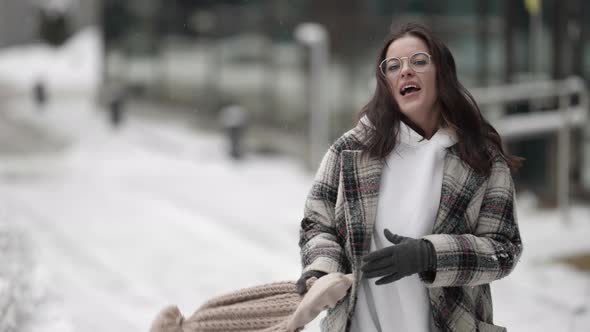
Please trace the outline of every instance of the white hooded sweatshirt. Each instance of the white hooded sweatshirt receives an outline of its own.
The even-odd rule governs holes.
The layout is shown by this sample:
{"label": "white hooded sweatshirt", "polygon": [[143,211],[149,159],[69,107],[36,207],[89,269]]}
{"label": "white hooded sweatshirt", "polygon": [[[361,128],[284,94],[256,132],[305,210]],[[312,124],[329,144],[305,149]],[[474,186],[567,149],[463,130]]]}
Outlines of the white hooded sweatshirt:
{"label": "white hooded sweatshirt", "polygon": [[[377,212],[370,252],[393,245],[383,235],[385,227],[395,234],[416,238],[431,234],[438,209],[440,201],[444,161],[447,149],[457,141],[454,132],[447,128],[440,128],[428,141],[403,122],[400,123],[399,143],[386,159],[381,180]],[[430,304],[426,288],[416,273],[389,284],[375,285],[376,279],[363,279],[359,288],[356,308],[352,319],[351,332],[383,332],[398,331],[433,332],[433,325]]]}

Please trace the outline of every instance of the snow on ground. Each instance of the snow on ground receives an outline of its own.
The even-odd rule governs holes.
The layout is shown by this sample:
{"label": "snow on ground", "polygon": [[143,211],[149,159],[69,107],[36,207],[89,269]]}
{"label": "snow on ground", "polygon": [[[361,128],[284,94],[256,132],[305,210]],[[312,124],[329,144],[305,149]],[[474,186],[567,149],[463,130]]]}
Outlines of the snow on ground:
{"label": "snow on ground", "polygon": [[14,330],[22,319],[24,313],[21,309],[21,301],[31,301],[31,290],[30,286],[34,283],[30,279],[32,273],[31,269],[34,265],[31,261],[30,249],[28,243],[25,239],[26,235],[11,224],[6,222],[3,217],[0,221],[0,319],[0,330]]}
{"label": "snow on ground", "polygon": [[[40,116],[22,106],[18,112],[7,111],[8,116],[39,126],[45,125],[48,131],[61,135],[73,140],[73,145],[59,155],[4,159],[0,167],[5,180],[0,191],[9,219],[29,234],[36,247],[36,257],[46,276],[47,293],[40,299],[43,315],[33,323],[32,331],[46,331],[45,322],[52,324],[57,318],[64,331],[146,330],[158,309],[168,303],[177,303],[187,315],[209,297],[238,288],[269,282],[296,279],[299,273],[297,240],[300,214],[310,178],[294,161],[279,158],[269,159],[251,158],[240,164],[233,164],[224,157],[225,142],[216,136],[195,135],[180,127],[168,127],[134,121],[120,132],[113,132],[100,113],[75,102],[74,105],[49,108]],[[19,109],[14,103],[8,109]]]}
{"label": "snow on ground", "polygon": [[587,331],[590,324],[590,276],[587,272],[583,273],[561,263],[557,260],[568,255],[584,253],[590,253],[590,247],[588,239],[590,235],[590,206],[575,204],[572,209],[572,220],[570,225],[564,226],[558,211],[536,209],[529,195],[521,194],[518,201],[519,224],[524,245],[524,251],[519,264],[513,273],[506,278],[491,284],[494,295],[495,322],[510,327],[512,331]]}
{"label": "snow on ground", "polygon": [[0,54],[0,86],[2,90],[0,96],[4,94],[29,94],[35,83],[42,82],[46,84],[47,91],[50,96],[95,93],[102,74],[101,60],[102,48],[98,28],[91,27],[79,32],[67,41],[62,47],[56,48],[41,43],[4,48]]}

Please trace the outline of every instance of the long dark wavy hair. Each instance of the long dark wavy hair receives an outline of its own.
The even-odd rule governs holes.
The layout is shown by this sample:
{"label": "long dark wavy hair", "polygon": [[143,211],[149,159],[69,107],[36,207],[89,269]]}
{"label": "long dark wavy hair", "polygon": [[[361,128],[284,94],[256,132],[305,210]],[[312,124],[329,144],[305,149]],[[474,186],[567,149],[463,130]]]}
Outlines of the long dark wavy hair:
{"label": "long dark wavy hair", "polygon": [[504,151],[500,135],[484,118],[474,98],[458,80],[454,58],[446,45],[440,40],[426,27],[417,23],[406,23],[390,33],[386,38],[380,51],[375,66],[375,76],[377,80],[377,85],[371,100],[361,110],[357,115],[357,120],[366,115],[371,123],[372,127],[365,126],[368,138],[365,144],[366,148],[365,152],[371,157],[384,160],[395,147],[399,131],[399,122],[403,121],[424,136],[424,131],[403,114],[393,96],[389,85],[386,79],[381,73],[378,66],[385,58],[388,48],[393,41],[405,36],[413,36],[419,38],[427,45],[429,52],[436,67],[436,83],[438,95],[438,101],[441,106],[440,125],[451,128],[456,132],[458,140],[456,146],[459,157],[478,173],[488,175],[491,169],[494,150],[503,157],[511,169],[516,170],[521,166],[523,158],[509,155]]}

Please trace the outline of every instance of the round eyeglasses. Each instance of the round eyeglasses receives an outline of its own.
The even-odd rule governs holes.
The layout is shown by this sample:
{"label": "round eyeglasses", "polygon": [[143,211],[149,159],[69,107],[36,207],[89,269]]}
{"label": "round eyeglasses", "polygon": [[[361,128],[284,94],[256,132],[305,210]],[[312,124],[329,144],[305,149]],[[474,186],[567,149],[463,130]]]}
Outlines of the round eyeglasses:
{"label": "round eyeglasses", "polygon": [[387,77],[394,77],[398,75],[401,70],[403,65],[402,61],[406,59],[410,68],[416,72],[422,72],[426,71],[429,67],[431,62],[431,57],[428,53],[424,52],[418,52],[413,54],[409,57],[400,57],[402,58],[393,57],[385,59],[380,63],[379,67],[382,74]]}

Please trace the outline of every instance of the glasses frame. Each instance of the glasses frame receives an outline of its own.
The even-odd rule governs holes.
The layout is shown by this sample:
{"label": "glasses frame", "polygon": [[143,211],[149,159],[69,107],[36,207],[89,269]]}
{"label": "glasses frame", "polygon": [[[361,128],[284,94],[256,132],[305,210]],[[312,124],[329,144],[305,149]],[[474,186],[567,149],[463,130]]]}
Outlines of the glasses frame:
{"label": "glasses frame", "polygon": [[[399,58],[400,57],[393,57],[387,58],[380,62],[379,67],[378,65],[379,70],[384,77],[388,77],[384,71],[383,68],[383,64],[387,61],[394,59],[395,59],[399,60],[400,64],[400,72],[403,67],[403,60],[406,59],[408,67],[417,72],[421,73],[426,71],[426,70],[432,62],[432,57],[429,53],[421,51],[420,51],[412,54],[412,55]],[[412,64],[410,60],[413,57],[418,54],[423,54],[427,56],[429,60],[429,64],[422,70],[416,70]]]}

